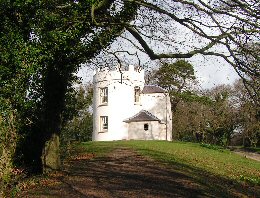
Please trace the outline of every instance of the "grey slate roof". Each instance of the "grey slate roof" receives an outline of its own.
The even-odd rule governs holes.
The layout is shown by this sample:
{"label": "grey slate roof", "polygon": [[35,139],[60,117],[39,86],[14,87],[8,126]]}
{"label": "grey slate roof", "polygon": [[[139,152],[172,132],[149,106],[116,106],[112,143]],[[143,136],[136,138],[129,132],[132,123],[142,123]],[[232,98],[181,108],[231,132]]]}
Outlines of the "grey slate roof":
{"label": "grey slate roof", "polygon": [[156,93],[165,93],[166,91],[162,88],[156,85],[145,85],[142,91],[143,94]]}
{"label": "grey slate roof", "polygon": [[127,119],[123,121],[127,123],[134,122],[149,121],[157,121],[161,122],[161,120],[149,112],[145,110],[141,110],[141,111],[132,117],[128,119]]}

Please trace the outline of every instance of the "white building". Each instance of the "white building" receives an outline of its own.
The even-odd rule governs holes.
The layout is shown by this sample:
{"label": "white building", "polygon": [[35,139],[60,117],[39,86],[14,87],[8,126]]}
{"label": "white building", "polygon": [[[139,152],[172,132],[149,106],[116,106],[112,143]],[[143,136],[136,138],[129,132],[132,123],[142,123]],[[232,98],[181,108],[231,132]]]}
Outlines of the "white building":
{"label": "white building", "polygon": [[97,71],[93,78],[94,89],[93,104],[93,132],[92,141],[127,140],[135,139],[144,140],[172,140],[172,118],[169,94],[160,87],[153,85],[145,85],[144,76],[144,70],[137,69],[130,65],[127,71],[122,71],[117,68],[113,70],[106,68]]}

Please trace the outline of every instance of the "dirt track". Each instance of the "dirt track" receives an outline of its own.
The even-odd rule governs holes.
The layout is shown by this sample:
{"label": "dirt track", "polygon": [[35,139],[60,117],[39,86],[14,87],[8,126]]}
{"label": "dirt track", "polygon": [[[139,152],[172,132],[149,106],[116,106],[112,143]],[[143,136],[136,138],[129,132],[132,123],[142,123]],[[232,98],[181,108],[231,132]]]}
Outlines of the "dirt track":
{"label": "dirt track", "polygon": [[260,154],[251,152],[249,152],[242,150],[235,150],[234,153],[238,154],[245,157],[245,158],[249,158],[257,161],[260,161]]}
{"label": "dirt track", "polygon": [[65,169],[62,175],[53,178],[53,182],[45,187],[41,186],[37,188],[26,191],[20,194],[20,197],[60,197],[64,198],[89,197],[103,198],[132,197],[204,197],[247,197],[248,193],[253,197],[260,194],[260,189],[257,187],[253,189],[248,189],[250,188],[244,185],[244,189],[225,179],[202,173],[198,170],[192,169],[188,167],[181,168],[173,165],[165,165],[148,158],[139,155],[135,152],[126,148],[119,148],[105,157],[100,158],[71,160],[65,165]]}

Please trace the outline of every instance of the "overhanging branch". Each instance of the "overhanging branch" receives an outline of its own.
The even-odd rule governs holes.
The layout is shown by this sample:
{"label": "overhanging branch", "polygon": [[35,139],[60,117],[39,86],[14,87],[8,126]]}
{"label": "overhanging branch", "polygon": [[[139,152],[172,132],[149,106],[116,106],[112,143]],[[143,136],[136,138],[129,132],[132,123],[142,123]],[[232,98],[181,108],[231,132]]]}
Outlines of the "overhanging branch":
{"label": "overhanging branch", "polygon": [[136,38],[143,48],[148,55],[152,60],[166,58],[190,58],[195,55],[197,54],[201,54],[211,48],[216,44],[222,39],[226,37],[224,34],[216,40],[211,41],[208,45],[197,50],[193,50],[187,53],[175,53],[163,54],[165,53],[159,54],[155,54],[153,50],[152,50],[134,27],[126,27],[127,30]]}

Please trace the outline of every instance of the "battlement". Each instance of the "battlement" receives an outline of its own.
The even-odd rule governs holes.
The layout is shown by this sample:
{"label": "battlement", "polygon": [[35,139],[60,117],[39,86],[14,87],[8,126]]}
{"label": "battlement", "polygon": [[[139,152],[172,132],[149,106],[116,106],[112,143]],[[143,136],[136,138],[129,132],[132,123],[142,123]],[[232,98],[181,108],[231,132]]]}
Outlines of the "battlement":
{"label": "battlement", "polygon": [[115,66],[110,68],[108,67],[101,67],[97,68],[94,72],[94,76],[97,73],[101,72],[112,71],[122,71],[120,72],[128,71],[132,71],[141,72],[139,71],[143,70],[140,66],[136,66],[132,65],[124,66],[117,65]]}
{"label": "battlement", "polygon": [[124,80],[133,81],[140,81],[144,82],[144,70],[140,67],[129,65],[128,68],[121,68],[118,66],[115,67],[111,69],[107,67],[99,68],[94,72],[93,81],[95,83],[103,81],[121,80],[126,81]]}

